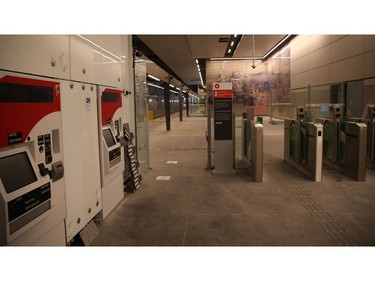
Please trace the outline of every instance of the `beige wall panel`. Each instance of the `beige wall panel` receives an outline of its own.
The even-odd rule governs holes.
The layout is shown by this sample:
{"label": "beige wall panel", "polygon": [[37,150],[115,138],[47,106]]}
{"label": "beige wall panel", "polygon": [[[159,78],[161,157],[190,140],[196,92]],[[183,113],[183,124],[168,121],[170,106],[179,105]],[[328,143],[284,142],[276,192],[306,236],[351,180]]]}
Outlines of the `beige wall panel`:
{"label": "beige wall panel", "polygon": [[331,69],[330,65],[326,65],[328,66],[323,66],[318,68],[312,69],[314,70],[309,71],[309,78],[308,83],[312,85],[318,85],[330,83],[330,69]]}
{"label": "beige wall panel", "polygon": [[298,72],[296,72],[295,62],[290,62],[290,74],[292,75]]}
{"label": "beige wall panel", "polygon": [[365,38],[365,51],[375,50],[375,35],[366,35]]}
{"label": "beige wall panel", "polygon": [[307,41],[306,39],[306,42],[309,46],[310,52],[312,52],[316,50],[318,50],[330,44],[331,43],[331,39],[330,35],[316,35],[309,37]]}
{"label": "beige wall panel", "polygon": [[331,83],[341,82],[346,81],[352,80],[361,79],[364,77],[364,63],[365,55],[360,55],[348,59],[336,62],[331,65]]}
{"label": "beige wall panel", "polygon": [[331,49],[329,45],[328,46],[321,48],[313,52],[309,55],[309,68],[311,69],[315,69],[315,68],[327,65],[330,63],[330,59]]}
{"label": "beige wall panel", "polygon": [[[297,44],[291,47],[291,61],[297,60],[304,56],[305,56],[311,52],[310,47],[309,49],[308,39],[312,36],[310,36],[304,40],[302,40]],[[299,36],[296,36],[297,40],[298,40]]]}
{"label": "beige wall panel", "polygon": [[329,88],[324,90],[319,90],[312,87],[311,103],[315,104],[318,103],[330,103],[330,90]]}
{"label": "beige wall panel", "polygon": [[364,68],[364,77],[375,77],[375,50],[372,51],[364,54],[365,59]]}
{"label": "beige wall panel", "polygon": [[308,101],[307,96],[307,92],[303,92],[301,93],[297,93],[292,96],[292,102],[293,106],[297,107],[298,106],[306,106],[306,105]]}
{"label": "beige wall panel", "polygon": [[298,45],[302,42],[306,40],[313,35],[299,35],[295,37],[294,37],[292,41],[291,42],[291,47],[294,47]]}
{"label": "beige wall panel", "polygon": [[291,90],[291,92],[292,96],[300,94],[306,94],[307,92],[307,87],[303,88],[298,88],[300,89]]}
{"label": "beige wall panel", "polygon": [[291,76],[291,89],[293,89],[303,87],[307,87],[308,75],[308,73],[306,72],[304,73],[302,73]]}
{"label": "beige wall panel", "polygon": [[375,78],[371,78],[373,79],[365,79],[364,82],[364,86],[373,85],[375,85]]}
{"label": "beige wall panel", "polygon": [[332,43],[331,48],[332,52],[331,53],[331,61],[332,63],[360,54],[364,52],[365,44],[365,39],[363,35],[350,35],[352,36],[347,36],[342,38],[342,39]]}
{"label": "beige wall panel", "polygon": [[331,44],[345,37],[347,35],[330,35],[330,42]]}
{"label": "beige wall panel", "polygon": [[304,56],[297,60],[293,62],[292,61],[293,68],[291,68],[291,75],[293,75],[301,73],[306,71],[309,70],[309,58],[308,56]]}

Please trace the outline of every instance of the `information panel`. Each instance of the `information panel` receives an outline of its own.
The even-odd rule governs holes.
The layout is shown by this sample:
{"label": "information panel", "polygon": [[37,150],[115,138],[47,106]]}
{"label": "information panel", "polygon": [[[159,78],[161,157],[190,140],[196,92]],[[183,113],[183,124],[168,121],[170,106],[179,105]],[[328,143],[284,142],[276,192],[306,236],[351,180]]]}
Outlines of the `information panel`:
{"label": "information panel", "polygon": [[233,138],[232,131],[233,133],[232,116],[232,83],[214,83],[213,86],[214,108],[214,134],[215,142],[214,167],[213,174],[234,174],[233,149]]}
{"label": "information panel", "polygon": [[232,140],[232,83],[214,83],[213,87],[214,95],[214,120],[215,140]]}

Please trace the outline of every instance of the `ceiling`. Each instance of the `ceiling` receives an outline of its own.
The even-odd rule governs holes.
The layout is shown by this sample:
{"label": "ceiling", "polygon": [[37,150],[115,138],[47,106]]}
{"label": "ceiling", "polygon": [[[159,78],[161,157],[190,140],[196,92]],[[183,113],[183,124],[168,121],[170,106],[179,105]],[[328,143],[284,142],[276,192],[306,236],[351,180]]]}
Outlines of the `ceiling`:
{"label": "ceiling", "polygon": [[[189,87],[193,85],[201,85],[198,69],[196,63],[196,59],[224,58],[224,57],[231,35],[226,35],[139,35],[133,36],[133,42],[134,48],[140,51],[151,60],[153,61],[166,71]],[[262,57],[287,35],[284,34],[270,35],[243,35],[232,58],[254,57]],[[253,50],[253,37],[254,39],[254,53]],[[227,42],[219,42],[227,40]],[[162,76],[160,79],[164,80]]]}

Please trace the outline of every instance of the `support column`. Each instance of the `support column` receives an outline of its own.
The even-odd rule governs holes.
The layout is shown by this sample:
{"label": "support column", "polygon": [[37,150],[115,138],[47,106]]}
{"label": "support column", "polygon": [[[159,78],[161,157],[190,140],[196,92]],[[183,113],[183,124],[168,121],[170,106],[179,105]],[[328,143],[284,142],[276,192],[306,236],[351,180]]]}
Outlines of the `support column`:
{"label": "support column", "polygon": [[166,130],[169,131],[170,131],[170,88],[169,84],[170,84],[171,77],[172,76],[168,75],[168,83],[165,83],[164,88],[164,104],[165,110],[166,126]]}
{"label": "support column", "polygon": [[186,100],[186,112],[188,118],[189,116],[189,94],[188,92],[185,96]]}
{"label": "support column", "polygon": [[183,93],[183,84],[181,84],[179,94],[179,115],[180,121],[183,121],[183,95],[182,97]]}

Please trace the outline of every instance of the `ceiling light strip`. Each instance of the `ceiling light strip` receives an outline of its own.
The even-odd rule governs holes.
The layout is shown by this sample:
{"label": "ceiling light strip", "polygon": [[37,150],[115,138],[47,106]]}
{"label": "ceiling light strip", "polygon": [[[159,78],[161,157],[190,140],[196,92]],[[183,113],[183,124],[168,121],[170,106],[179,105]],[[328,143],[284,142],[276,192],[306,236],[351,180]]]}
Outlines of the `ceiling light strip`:
{"label": "ceiling light strip", "polygon": [[160,79],[156,77],[149,74],[147,76],[157,81],[160,81]]}
{"label": "ceiling light strip", "polygon": [[198,59],[194,60],[196,61],[197,65],[198,72],[200,77],[202,87],[204,85],[202,77],[201,70],[200,68]]}
{"label": "ceiling light strip", "polygon": [[266,59],[268,55],[269,55],[276,49],[286,41],[291,35],[292,34],[289,34],[286,36],[278,43],[270,50],[263,56],[263,59]]}
{"label": "ceiling light strip", "polygon": [[164,89],[164,87],[161,87],[161,86],[150,83],[147,83],[148,86],[156,87],[157,88]]}

